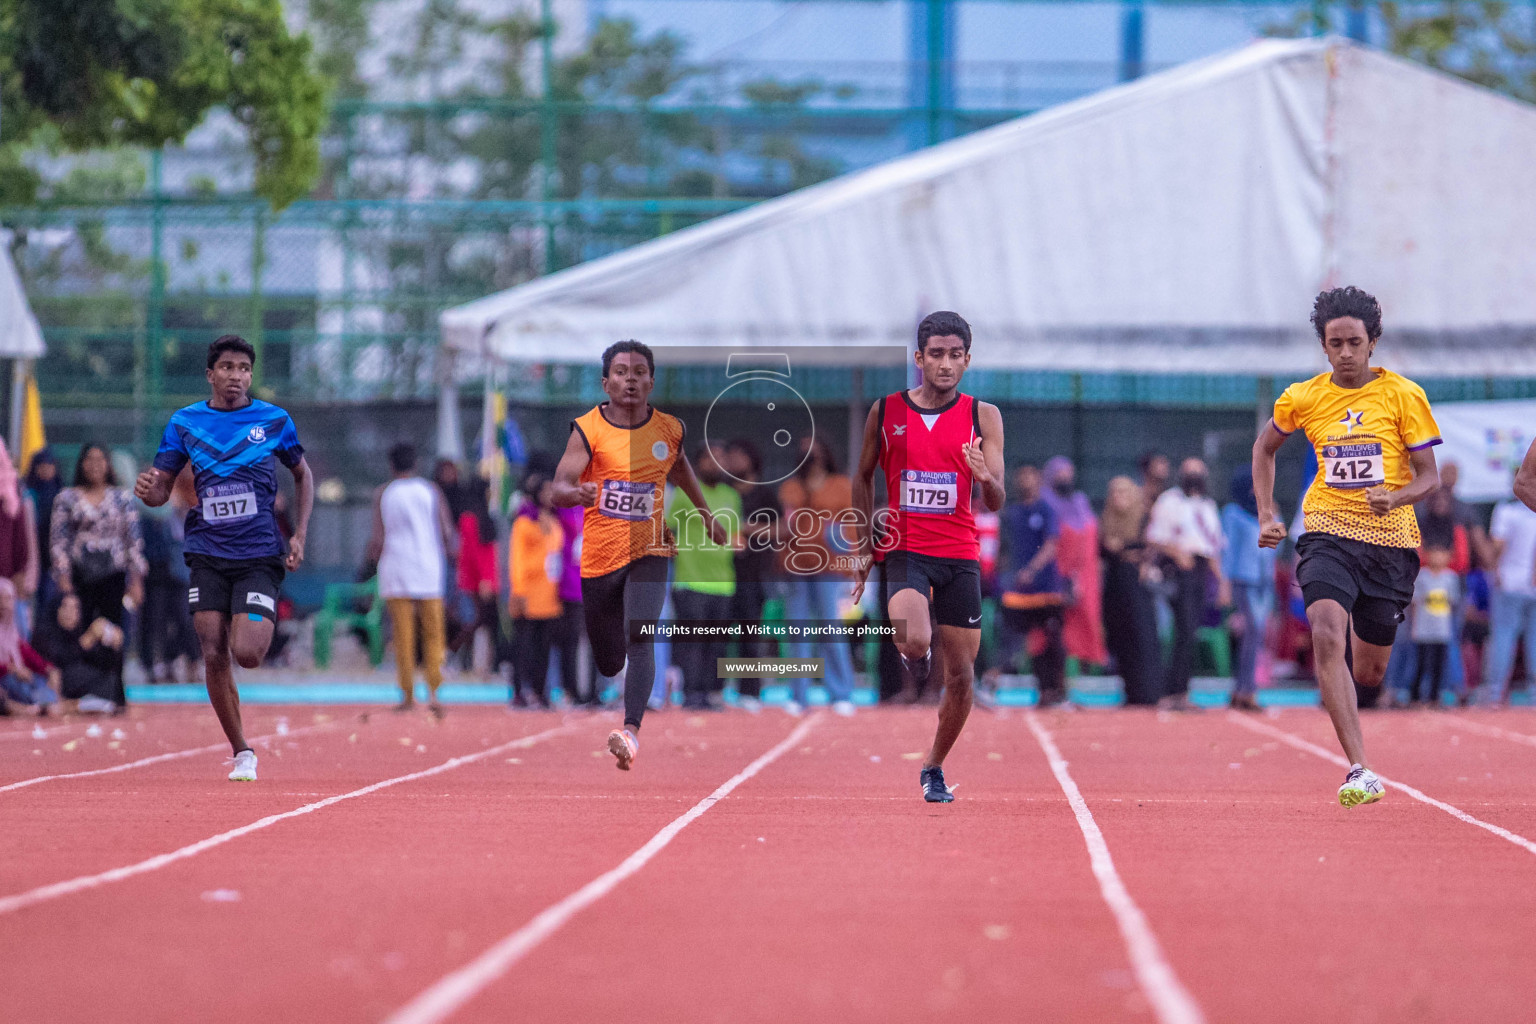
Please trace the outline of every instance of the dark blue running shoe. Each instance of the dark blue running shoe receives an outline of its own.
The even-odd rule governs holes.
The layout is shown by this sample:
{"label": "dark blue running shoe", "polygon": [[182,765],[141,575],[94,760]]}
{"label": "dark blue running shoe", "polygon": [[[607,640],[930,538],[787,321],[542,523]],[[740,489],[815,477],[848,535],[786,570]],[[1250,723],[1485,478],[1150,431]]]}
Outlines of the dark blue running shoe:
{"label": "dark blue running shoe", "polygon": [[938,802],[945,803],[952,802],[954,798],[952,790],[946,785],[942,769],[939,765],[922,767],[920,777],[925,802]]}

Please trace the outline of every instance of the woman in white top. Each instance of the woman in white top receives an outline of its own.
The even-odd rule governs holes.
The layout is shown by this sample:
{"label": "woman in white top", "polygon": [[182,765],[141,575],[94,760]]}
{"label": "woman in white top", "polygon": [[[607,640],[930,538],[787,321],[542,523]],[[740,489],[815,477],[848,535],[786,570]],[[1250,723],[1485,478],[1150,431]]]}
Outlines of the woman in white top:
{"label": "woman in white top", "polygon": [[437,695],[441,684],[445,647],[443,592],[446,560],[456,540],[444,498],[436,485],[416,475],[417,452],[413,444],[399,443],[389,450],[392,480],[375,495],[373,532],[368,549],[369,557],[377,560],[379,591],[390,613],[398,681],[403,697],[396,711],[414,708],[415,659],[418,623],[420,628],[423,668],[429,690],[429,709],[440,718],[442,711]]}

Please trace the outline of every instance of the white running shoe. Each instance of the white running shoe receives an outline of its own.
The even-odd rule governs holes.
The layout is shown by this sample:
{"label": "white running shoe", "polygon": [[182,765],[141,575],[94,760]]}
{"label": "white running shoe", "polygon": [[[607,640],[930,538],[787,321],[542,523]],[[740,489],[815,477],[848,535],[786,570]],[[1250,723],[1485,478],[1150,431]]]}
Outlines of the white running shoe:
{"label": "white running shoe", "polygon": [[1358,764],[1353,764],[1338,792],[1338,799],[1341,806],[1348,807],[1377,802],[1384,796],[1385,786],[1376,774]]}
{"label": "white running shoe", "polygon": [[787,714],[793,717],[801,717],[805,712],[805,708],[798,701],[791,699],[784,704],[784,709]]}
{"label": "white running shoe", "polygon": [[608,739],[608,750],[616,759],[616,767],[621,770],[629,771],[638,751],[638,741],[634,734],[627,729],[612,731]]}
{"label": "white running shoe", "polygon": [[856,712],[856,708],[854,704],[851,700],[842,700],[832,703],[832,710],[837,714],[844,717],[850,717],[854,716]]}
{"label": "white running shoe", "polygon": [[253,782],[257,780],[257,757],[253,750],[247,749],[236,754],[233,760],[234,767],[228,776],[229,781],[236,781]]}
{"label": "white running shoe", "polygon": [[738,707],[747,712],[754,714],[760,713],[762,706],[761,701],[758,697],[744,696],[738,698]]}

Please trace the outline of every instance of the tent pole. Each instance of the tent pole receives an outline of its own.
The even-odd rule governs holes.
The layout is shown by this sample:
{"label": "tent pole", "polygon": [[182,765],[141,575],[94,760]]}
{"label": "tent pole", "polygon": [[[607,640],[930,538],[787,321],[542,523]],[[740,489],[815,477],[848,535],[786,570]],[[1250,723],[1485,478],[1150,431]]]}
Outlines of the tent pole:
{"label": "tent pole", "polygon": [[459,396],[454,365],[454,352],[440,350],[438,369],[437,456],[459,462],[463,460],[462,431],[460,421]]}
{"label": "tent pole", "polygon": [[493,361],[487,369],[484,380],[482,403],[481,437],[480,450],[476,453],[477,461],[477,472],[489,481],[494,481],[494,468],[493,455],[496,446],[494,401],[496,390],[497,364]]}
{"label": "tent pole", "polygon": [[1267,425],[1272,414],[1274,402],[1274,378],[1267,376],[1261,376],[1256,379],[1255,400],[1256,431],[1262,431]]}
{"label": "tent pole", "polygon": [[[20,358],[12,359],[12,380],[10,402],[9,429],[7,435],[8,446],[13,458],[18,456],[21,439],[25,393],[25,384],[31,365],[31,360]],[[17,467],[23,471],[26,467]]]}
{"label": "tent pole", "polygon": [[861,367],[852,367],[849,393],[847,438],[848,442],[846,465],[853,465],[857,463],[861,452],[864,423],[860,413],[864,403],[863,396],[863,373]]}

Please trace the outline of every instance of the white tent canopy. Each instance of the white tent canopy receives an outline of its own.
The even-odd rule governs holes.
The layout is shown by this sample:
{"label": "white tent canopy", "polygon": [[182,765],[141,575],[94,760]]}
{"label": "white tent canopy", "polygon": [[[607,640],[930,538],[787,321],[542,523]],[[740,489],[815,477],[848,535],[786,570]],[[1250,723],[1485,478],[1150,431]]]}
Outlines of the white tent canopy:
{"label": "white tent canopy", "polygon": [[1319,288],[1352,282],[1378,295],[1388,327],[1378,359],[1404,372],[1431,375],[1536,375],[1536,150],[1536,109],[1414,64],[1336,40],[1264,41],[1008,123],[724,217],[451,310],[441,316],[443,343],[453,352],[511,362],[590,361],[614,340],[631,336],[659,344],[738,346],[909,344],[917,318],[931,309],[958,309],[976,328],[975,366],[1142,372],[1239,372],[1297,376],[1323,367],[1306,319]]}
{"label": "white tent canopy", "polygon": [[0,230],[0,358],[23,359],[37,358],[44,354],[45,348],[40,328],[27,300],[9,253],[8,234]]}

